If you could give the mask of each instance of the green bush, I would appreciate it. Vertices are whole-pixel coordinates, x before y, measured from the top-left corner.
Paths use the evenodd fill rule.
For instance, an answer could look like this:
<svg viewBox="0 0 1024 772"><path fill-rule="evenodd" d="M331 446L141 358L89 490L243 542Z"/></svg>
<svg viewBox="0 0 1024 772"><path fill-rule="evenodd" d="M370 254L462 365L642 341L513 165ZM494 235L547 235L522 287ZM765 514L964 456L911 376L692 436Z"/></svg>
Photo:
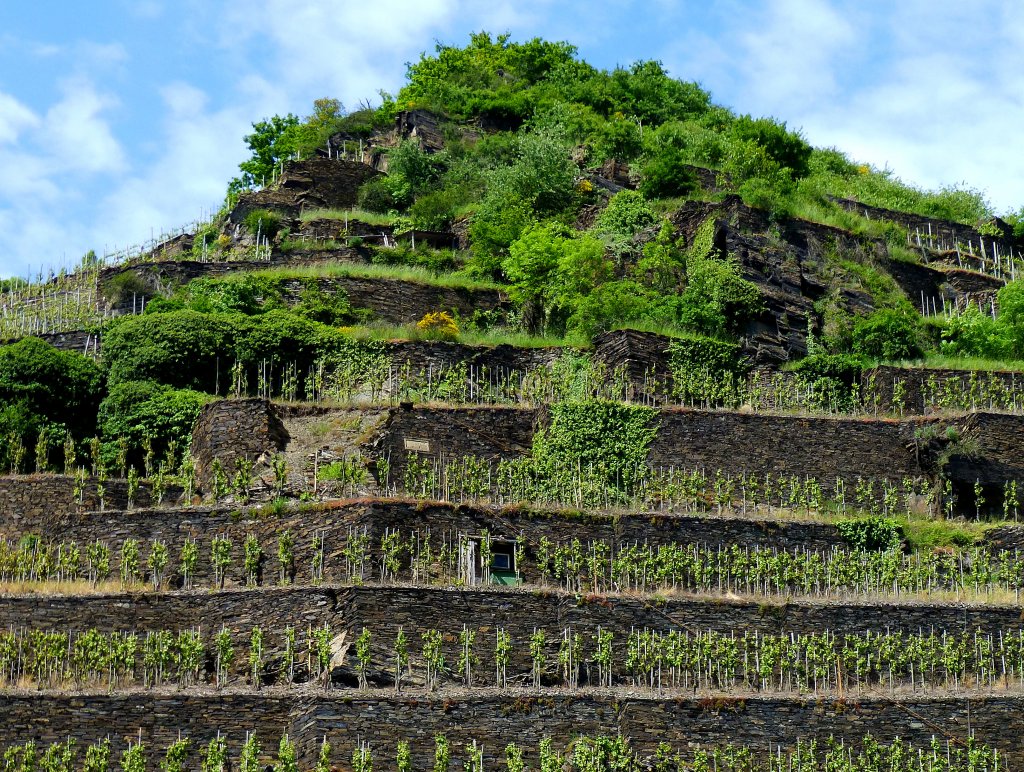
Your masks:
<svg viewBox="0 0 1024 772"><path fill-rule="evenodd" d="M457 188L449 188L428 193L417 198L410 208L410 215L416 227L428 230L445 230L454 218L457 207L464 203L464 197L461 190Z"/></svg>
<svg viewBox="0 0 1024 772"><path fill-rule="evenodd" d="M629 495L648 473L647 453L657 431L654 422L658 411L647 407L600 401L585 401L554 404L550 409L550 424L535 434L531 461L538 475L555 491L575 477L587 488L593 486L595 491Z"/></svg>
<svg viewBox="0 0 1024 772"><path fill-rule="evenodd" d="M256 209L247 213L243 221L245 228L255 237L258 233L261 238L266 238L272 240L280 231L283 224L280 215L266 209Z"/></svg>
<svg viewBox="0 0 1024 772"><path fill-rule="evenodd" d="M492 278L498 278L501 274L501 260L508 252L509 248L535 220L529 204L521 199L513 198L503 200L496 196L485 199L470 222L469 233L472 246L472 256L467 266L474 275Z"/></svg>
<svg viewBox="0 0 1024 772"><path fill-rule="evenodd" d="M225 313L236 312L246 314L256 314L283 307L281 290L279 281L269 277L249 274L228 278L201 278L192 280L181 290L180 294L188 308L205 313Z"/></svg>
<svg viewBox="0 0 1024 772"><path fill-rule="evenodd" d="M258 316L223 313L206 314L190 310L120 319L109 329L104 340L104 355L108 365L109 388L128 381L153 381L177 388L224 394L230 389L232 365L240 364L250 385L256 385L257 369L264 363L276 363L274 370L278 375L283 365L295 365L301 378L318 360L339 361L348 357L357 361L361 346L339 330L286 311L274 310Z"/></svg>
<svg viewBox="0 0 1024 772"><path fill-rule="evenodd" d="M395 193L393 184L388 177L375 177L362 184L358 191L358 205L366 211L383 214L399 209L402 205Z"/></svg>
<svg viewBox="0 0 1024 772"><path fill-rule="evenodd" d="M656 214L641 192L626 190L614 195L598 216L594 229L596 234L607 237L614 243L627 242L642 230L654 224L657 220Z"/></svg>
<svg viewBox="0 0 1024 772"><path fill-rule="evenodd" d="M556 131L539 131L520 136L516 146L517 154L514 163L491 170L486 177L487 193L484 203L499 204L511 201L524 201L535 212L542 215L558 214L576 205L577 201L576 181L577 169L570 156L568 144L563 134Z"/></svg>
<svg viewBox="0 0 1024 772"><path fill-rule="evenodd" d="M747 369L747 364L741 352L741 348L738 344L707 337L695 336L675 339L669 344L669 366L673 374L698 371L706 371L710 373L743 372Z"/></svg>
<svg viewBox="0 0 1024 772"><path fill-rule="evenodd" d="M102 287L102 294L111 304L120 305L133 301L133 299L153 293L153 288L139 275L133 269L127 269L104 280Z"/></svg>
<svg viewBox="0 0 1024 772"><path fill-rule="evenodd" d="M812 148L799 133L787 130L785 122L780 123L771 118L753 118L748 115L737 117L731 127L731 135L742 142L752 142L764 150L765 154L781 168L788 169L794 178L805 176L809 171L809 162L812 152Z"/></svg>
<svg viewBox="0 0 1024 772"><path fill-rule="evenodd" d="M854 400L865 364L864 360L857 355L816 353L808 356L794 364L790 369L806 387L812 389L819 403L834 409L848 409L854 407Z"/></svg>
<svg viewBox="0 0 1024 772"><path fill-rule="evenodd" d="M685 196L697 188L698 182L696 175L687 162L683 151L673 148L669 148L654 155L641 166L641 181L638 189L648 198L667 198Z"/></svg>
<svg viewBox="0 0 1024 772"><path fill-rule="evenodd" d="M131 465L139 466L143 459L144 440L148 437L156 458L162 460L166 459L168 448L173 443L175 449L173 463L178 465L188 450L192 428L202 406L213 399L210 395L191 390L181 390L149 381L129 381L115 385L100 405L98 412L100 435L104 442L103 453L108 467L114 467L119 443L126 441Z"/></svg>
<svg viewBox="0 0 1024 772"><path fill-rule="evenodd" d="M943 354L954 356L973 356L992 359L1015 359L1020 357L1021 344L1019 339L1015 336L1020 334L1014 326L1007 325L972 306L963 313L952 316L945 322L941 331L941 350Z"/></svg>
<svg viewBox="0 0 1024 772"><path fill-rule="evenodd" d="M347 292L339 288L330 293L324 292L316 278L306 280L298 303L291 311L306 319L327 325L334 326L346 325L365 319L367 313L359 313L351 305Z"/></svg>
<svg viewBox="0 0 1024 772"><path fill-rule="evenodd" d="M840 536L844 539L855 549L876 551L881 550L899 549L905 543L905 535L902 525L893 519L874 516L865 518L840 521L835 524Z"/></svg>
<svg viewBox="0 0 1024 772"><path fill-rule="evenodd" d="M680 323L695 332L712 337L738 333L752 319L763 310L763 302L760 291L757 286L741 277L738 264L733 259L723 260L690 256L687 260L687 286L682 295L679 316Z"/></svg>
<svg viewBox="0 0 1024 772"><path fill-rule="evenodd" d="M923 356L922 335L919 318L908 313L883 308L855 322L853 333L853 353L874 359L893 360L903 360L916 359Z"/></svg>
<svg viewBox="0 0 1024 772"><path fill-rule="evenodd" d="M103 393L102 371L93 360L75 352L61 351L37 338L25 338L13 344L0 347L0 406L4 409L9 430L21 427L21 433L35 433L44 425L57 424L65 426L78 438L90 437L95 431L96 412Z"/></svg>

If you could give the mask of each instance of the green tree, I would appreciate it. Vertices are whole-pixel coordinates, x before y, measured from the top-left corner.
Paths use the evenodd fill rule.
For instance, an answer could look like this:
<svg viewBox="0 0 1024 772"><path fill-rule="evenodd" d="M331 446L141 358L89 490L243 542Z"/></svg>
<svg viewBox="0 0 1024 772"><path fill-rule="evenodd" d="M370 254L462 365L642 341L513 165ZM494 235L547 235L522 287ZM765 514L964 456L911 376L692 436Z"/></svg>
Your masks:
<svg viewBox="0 0 1024 772"><path fill-rule="evenodd" d="M229 193L236 193L242 190L262 185L269 181L276 167L281 161L294 153L297 148L297 140L300 134L298 117L290 113L284 117L276 115L262 121L252 124L253 132L243 137L251 156L239 165L242 174L232 180L229 186Z"/></svg>

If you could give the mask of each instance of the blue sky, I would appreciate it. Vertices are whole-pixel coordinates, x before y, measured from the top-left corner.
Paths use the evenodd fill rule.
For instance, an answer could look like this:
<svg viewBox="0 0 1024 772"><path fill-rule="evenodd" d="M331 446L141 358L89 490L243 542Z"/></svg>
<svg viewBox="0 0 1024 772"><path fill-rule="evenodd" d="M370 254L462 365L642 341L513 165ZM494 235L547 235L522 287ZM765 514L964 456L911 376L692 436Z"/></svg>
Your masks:
<svg viewBox="0 0 1024 772"><path fill-rule="evenodd" d="M462 45L471 31L511 32L518 40L535 36L572 41L589 62L604 68L648 58L661 60L676 77L701 82L721 104L757 115L773 115L800 129L816 145L839 147L858 160L893 169L901 178L928 187L965 182L986 192L998 211L1017 210L1024 204L1024 14L1013 0L763 0L617 0L603 3L572 0L375 0L369 3L346 0L44 0L21 4L6 0L0 4L0 276L76 261L85 251L126 246L197 218L216 207L245 152L242 138L252 122L276 113L308 114L314 98L335 96L350 108L401 86L405 65L439 41Z"/></svg>

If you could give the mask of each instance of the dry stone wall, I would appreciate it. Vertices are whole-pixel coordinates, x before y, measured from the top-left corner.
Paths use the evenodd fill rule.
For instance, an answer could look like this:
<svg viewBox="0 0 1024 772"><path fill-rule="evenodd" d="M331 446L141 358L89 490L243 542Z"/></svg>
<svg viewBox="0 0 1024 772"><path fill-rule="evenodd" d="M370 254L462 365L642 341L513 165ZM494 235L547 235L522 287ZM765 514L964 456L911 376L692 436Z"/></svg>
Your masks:
<svg viewBox="0 0 1024 772"><path fill-rule="evenodd" d="M825 486L839 477L849 481L859 477L898 481L907 476L914 477L923 473L913 450L913 423L885 419L817 418L666 409L660 415L657 435L649 452L649 461L656 466L724 471L728 473L783 474L815 477Z"/></svg>
<svg viewBox="0 0 1024 772"><path fill-rule="evenodd" d="M882 365L865 371L862 380L862 386L871 383L873 391L877 396L879 409L888 412L926 413L938 408L933 404L942 393L950 393L958 398L975 394L977 398L973 408L984 410L990 407L984 392L993 387L999 387L1010 393L1019 393L1024 390L1024 377L1021 373L993 371L987 372L925 368L903 368ZM894 391L898 387L904 393L900 405L894 398Z"/></svg>
<svg viewBox="0 0 1024 772"><path fill-rule="evenodd" d="M861 700L741 698L682 698L671 700L564 693L547 699L498 695L463 699L456 695L425 699L409 697L392 701L386 707L371 698L315 701L294 716L293 725L308 726L311 736L302 740L303 757L314 759L321 733L337 737L370 736L409 738L414 768L429 768L433 757L433 732L445 732L456 751L474 740L484 746L485 766L501 766L507 743L536 745L541 737L566 738L582 734L628 735L635 750L652 756L661 742L684 748L688 745L715 746L728 742L763 749L771 743L788 747L814 739L823 746L831 736L854 742L870 732L876 739L900 736L904 741L927 748L935 734L964 740L972 731L979 742L989 744L1007 753L1010 767L1024 757L1013 725L1023 702L1018 698L987 697L969 700L931 700L919 698L897 701L882 698ZM393 769L388 758L382 768Z"/></svg>
<svg viewBox="0 0 1024 772"><path fill-rule="evenodd" d="M288 444L289 437L278 414L269 401L260 399L237 399L212 402L203 406L193 428L191 448L195 464L197 479L203 487L208 487L213 475L213 461L219 460L226 474L232 475L236 460L253 461L282 449Z"/></svg>
<svg viewBox="0 0 1024 772"><path fill-rule="evenodd" d="M943 242L940 248L953 250L957 243L966 245L971 243L977 246L983 238L989 250L994 242L1004 255L1013 244L1012 231L1003 221L996 220L995 224L1001 231L1001 235L996 237L982 235L975 227L954 222L906 212L900 212L867 205L854 200L834 197L829 197L836 203L846 209L871 219L893 222L908 230L913 238L922 244L939 246Z"/></svg>
<svg viewBox="0 0 1024 772"><path fill-rule="evenodd" d="M31 475L0 477L0 536L17 536L27 533L59 533L50 529L55 521L65 522L85 512L99 510L101 503L98 494L99 480L93 477L86 477L82 485L76 476L37 474ZM110 510L125 510L128 502L128 488L126 480L105 480L104 484L103 508ZM141 508L154 503L148 483L141 483L135 502ZM175 501L182 496L182 488L172 485L166 493L167 501Z"/></svg>
<svg viewBox="0 0 1024 772"><path fill-rule="evenodd" d="M496 310L508 307L507 297L499 290L441 286L422 282L381 277L333 276L314 279L320 290L326 294L345 293L353 308L369 310L374 320L395 324L405 324L418 321L428 312L447 310L469 318L475 310ZM139 308L143 298L147 299L198 278L219 278L229 274L262 270L278 266L295 266L343 262L359 262L362 258L356 250L340 248L327 253L313 252L283 261L263 262L158 262L111 270L104 280L123 274L135 274L140 285L137 301ZM282 283L286 302L298 303L308 279L294 279ZM129 313L134 310L130 302L121 312Z"/></svg>
<svg viewBox="0 0 1024 772"><path fill-rule="evenodd" d="M690 543L703 545L825 550L846 544L834 526L828 523L763 521L748 517L682 516L645 513L615 515L564 511L547 512L517 507L460 506L419 501L366 499L335 502L317 506L302 506L270 516L259 506L243 510L229 506L94 512L41 512L31 521L2 514L0 534L15 540L29 533L59 541L87 544L97 540L112 548L111 569L116 576L120 569L120 546L129 538L145 545L158 540L169 546L172 560L166 576L172 587L183 582L177 567L177 553L188 538L197 542L200 556L193 578L201 586L208 586L214 581L209 556L213 537L230 539L237 554L246 539L253 536L261 546L265 557L261 574L265 583L275 582L279 568L276 561L278 538L287 530L294 539L294 567L296 581L309 581L314 537L324 539L324 579L328 582L345 582L343 551L351 529L365 529L375 550L386 529L409 535L416 531L432 534L436 551L441 548L443 538L461 534L477 536L486 531L495 539L522 539L529 564L522 571L530 581L540 580L532 566L541 537L558 544L573 540L605 542L614 550L637 543L653 545ZM238 558L225 570L227 587L246 583L243 562ZM367 569L367 579L379 577L379 566L372 559Z"/></svg>
<svg viewBox="0 0 1024 772"><path fill-rule="evenodd" d="M520 457L529 453L535 428L543 412L532 409L500 407L428 408L401 408L392 412L392 417L373 445L372 452L377 459L388 459L391 481L402 481L411 453L426 458L473 456L495 463L503 459Z"/></svg>
<svg viewBox="0 0 1024 772"><path fill-rule="evenodd" d="M35 738L40 744L75 739L81 744L109 736L115 756L125 749L128 740L141 740L149 749L166 747L182 733L200 747L220 732L235 754L249 731L256 730L261 738L276 738L286 731L298 744L300 766L312 766L325 734L340 758L347 759L358 737L372 742L375 768L394 770L394 743L400 738L409 740L414 769L432 767L435 733L445 733L452 746L453 765L464 761L464 746L474 741L483 746L485 765L497 768L503 763L505 746L512 741L527 747L529 764L536 766L536 745L543 736L557 738L558 747L577 734L626 735L641 754L652 755L662 741L685 751L687 746L713 747L729 742L761 749L777 743L787 748L814 739L823 746L831 736L855 743L868 734L887 742L898 736L913 745L928 748L933 736L963 741L970 736L1005 753L1008 769L1024 763L1019 734L1019 716L1024 707L1021 697L985 695L972 698L840 699L832 698L686 697L669 700L588 692L558 693L541 697L517 693L478 695L457 692L428 697L413 695L393 697L312 692L295 697L274 690L261 693L173 693L160 690L125 694L15 694L0 701L0 719L9 738Z"/></svg>

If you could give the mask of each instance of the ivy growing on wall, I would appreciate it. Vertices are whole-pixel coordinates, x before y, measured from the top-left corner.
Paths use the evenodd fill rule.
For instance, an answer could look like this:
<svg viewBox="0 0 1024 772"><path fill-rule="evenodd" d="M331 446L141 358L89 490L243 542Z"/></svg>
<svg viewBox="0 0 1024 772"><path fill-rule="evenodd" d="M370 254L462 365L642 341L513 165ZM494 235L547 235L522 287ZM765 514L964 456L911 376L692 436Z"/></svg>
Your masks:
<svg viewBox="0 0 1024 772"><path fill-rule="evenodd" d="M594 400L555 404L550 407L550 424L535 434L530 462L534 471L553 492L576 481L582 489L581 495L585 497L588 489L596 491L612 491L626 498L648 474L647 454L657 431L654 421L658 411L649 407Z"/></svg>

